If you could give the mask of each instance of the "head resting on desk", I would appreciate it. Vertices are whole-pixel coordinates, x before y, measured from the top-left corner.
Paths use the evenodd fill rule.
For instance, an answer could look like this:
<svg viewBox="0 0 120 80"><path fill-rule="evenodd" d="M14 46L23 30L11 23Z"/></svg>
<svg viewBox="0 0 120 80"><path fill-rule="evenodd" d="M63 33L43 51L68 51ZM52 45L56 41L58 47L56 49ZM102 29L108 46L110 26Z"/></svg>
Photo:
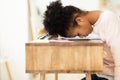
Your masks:
<svg viewBox="0 0 120 80"><path fill-rule="evenodd" d="M50 35L59 35L65 37L83 36L87 36L88 34L92 32L91 24L82 16L84 16L88 14L88 11L85 11L71 5L67 6L63 7L65 6L62 6L62 4L60 0L58 0L54 2L51 2L49 6L47 6L47 9L44 14L44 18L43 23L46 30Z"/></svg>

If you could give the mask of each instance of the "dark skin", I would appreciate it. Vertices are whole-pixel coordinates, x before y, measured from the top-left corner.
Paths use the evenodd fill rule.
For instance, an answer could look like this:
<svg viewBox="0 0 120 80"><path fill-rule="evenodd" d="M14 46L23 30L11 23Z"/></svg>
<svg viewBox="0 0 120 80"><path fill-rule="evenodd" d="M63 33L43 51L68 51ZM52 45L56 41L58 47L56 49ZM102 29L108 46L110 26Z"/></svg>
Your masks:
<svg viewBox="0 0 120 80"><path fill-rule="evenodd" d="M74 19L76 21L77 25L73 27L74 26L70 26L69 30L66 32L68 33L67 36L70 37L76 37L74 36L84 37L88 36L93 30L92 24L93 25L94 25L96 21L97 21L99 17L102 12L100 11L89 11L87 15L81 16L79 16Z"/></svg>

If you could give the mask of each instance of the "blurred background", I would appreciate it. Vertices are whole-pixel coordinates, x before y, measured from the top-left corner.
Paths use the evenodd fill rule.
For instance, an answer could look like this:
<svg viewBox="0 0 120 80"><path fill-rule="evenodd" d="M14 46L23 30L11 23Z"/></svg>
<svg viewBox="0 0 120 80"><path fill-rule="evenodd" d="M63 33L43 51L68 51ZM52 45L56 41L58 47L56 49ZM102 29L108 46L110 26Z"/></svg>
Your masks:
<svg viewBox="0 0 120 80"><path fill-rule="evenodd" d="M35 75L31 74L25 72L25 43L32 40L36 39L36 38L39 34L39 30L43 28L44 27L42 23L43 16L44 12L46 9L46 5L47 5L52 1L56 1L54 0L0 0L0 80L39 80L39 75ZM107 9L111 10L117 14L118 15L120 15L120 0L61 0L64 6L65 5L73 5L82 9L90 10L94 10L98 9L103 10L107 10ZM80 78L84 77L84 74L59 74L59 80L80 80ZM46 80L54 80L54 76L53 74L49 74L46 76Z"/></svg>

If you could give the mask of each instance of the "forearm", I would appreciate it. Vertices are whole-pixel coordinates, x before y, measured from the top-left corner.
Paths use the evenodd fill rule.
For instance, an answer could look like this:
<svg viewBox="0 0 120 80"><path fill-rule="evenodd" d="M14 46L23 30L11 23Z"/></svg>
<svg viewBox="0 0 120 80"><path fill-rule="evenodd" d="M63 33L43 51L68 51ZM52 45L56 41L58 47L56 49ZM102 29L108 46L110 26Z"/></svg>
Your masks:
<svg viewBox="0 0 120 80"><path fill-rule="evenodd" d="M117 37L113 36L115 37L110 41L110 46L113 58L114 62L114 80L120 80L120 41L119 43L120 39L120 36L115 36Z"/></svg>
<svg viewBox="0 0 120 80"><path fill-rule="evenodd" d="M120 67L115 67L114 76L114 80L120 80Z"/></svg>
<svg viewBox="0 0 120 80"><path fill-rule="evenodd" d="M114 68L114 80L120 80L120 48L119 50L117 46L114 50L113 48L113 52L114 62L115 66L114 64L115 67Z"/></svg>
<svg viewBox="0 0 120 80"><path fill-rule="evenodd" d="M120 54L118 51L117 53L117 51L116 49L114 56L114 61L115 65L114 70L114 80L120 80L120 55L118 55L118 53Z"/></svg>

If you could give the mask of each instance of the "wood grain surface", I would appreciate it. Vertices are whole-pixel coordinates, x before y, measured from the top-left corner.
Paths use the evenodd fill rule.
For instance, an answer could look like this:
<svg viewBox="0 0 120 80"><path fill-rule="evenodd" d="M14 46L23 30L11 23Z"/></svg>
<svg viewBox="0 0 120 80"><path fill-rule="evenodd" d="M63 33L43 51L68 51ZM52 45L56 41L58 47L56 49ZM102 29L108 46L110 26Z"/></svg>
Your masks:
<svg viewBox="0 0 120 80"><path fill-rule="evenodd" d="M83 72L99 72L103 70L103 42L100 40L85 40L80 41L72 41L64 42L51 41L47 43L29 42L25 44L26 50L26 72L32 73L33 72L56 72L69 73L74 72L72 73Z"/></svg>

